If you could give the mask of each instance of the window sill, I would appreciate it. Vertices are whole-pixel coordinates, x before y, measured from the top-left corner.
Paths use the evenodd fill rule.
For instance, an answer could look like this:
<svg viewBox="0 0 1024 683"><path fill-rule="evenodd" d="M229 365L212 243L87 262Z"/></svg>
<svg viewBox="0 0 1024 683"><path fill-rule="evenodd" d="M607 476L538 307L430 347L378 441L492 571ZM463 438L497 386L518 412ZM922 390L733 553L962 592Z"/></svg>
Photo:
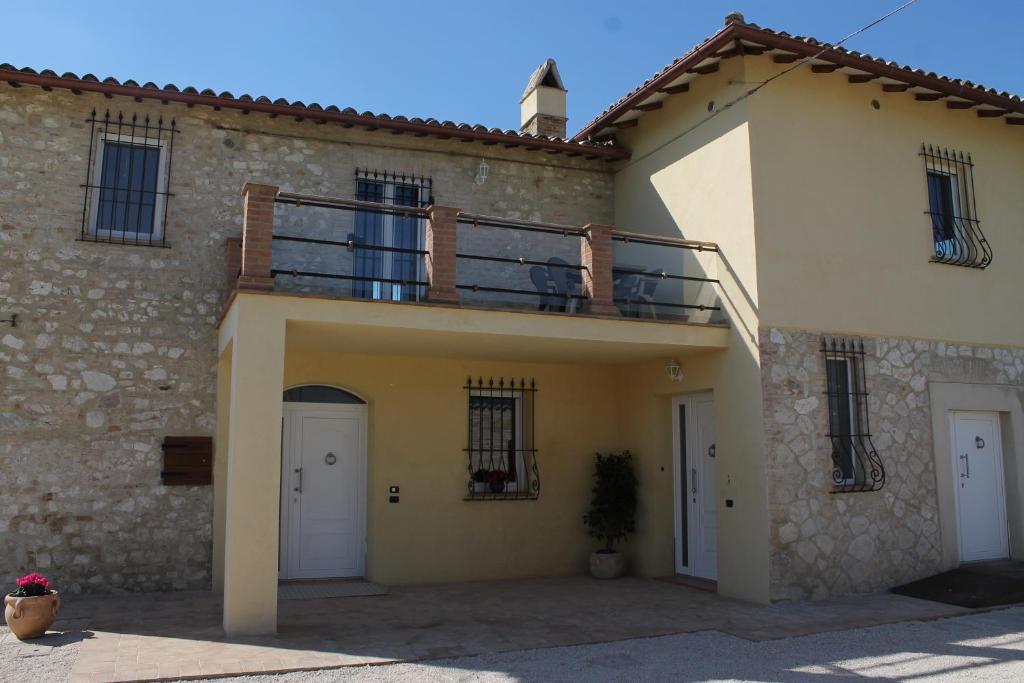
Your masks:
<svg viewBox="0 0 1024 683"><path fill-rule="evenodd" d="M151 241L138 239L124 239L117 237L96 236L88 235L83 237L79 237L76 241L89 243L102 244L108 244L122 246L133 246L171 249L171 245L166 243L162 239Z"/></svg>
<svg viewBox="0 0 1024 683"><path fill-rule="evenodd" d="M493 493L480 493L478 494L464 496L462 500L466 502L491 501L534 501L539 499L539 494L535 493L519 494Z"/></svg>

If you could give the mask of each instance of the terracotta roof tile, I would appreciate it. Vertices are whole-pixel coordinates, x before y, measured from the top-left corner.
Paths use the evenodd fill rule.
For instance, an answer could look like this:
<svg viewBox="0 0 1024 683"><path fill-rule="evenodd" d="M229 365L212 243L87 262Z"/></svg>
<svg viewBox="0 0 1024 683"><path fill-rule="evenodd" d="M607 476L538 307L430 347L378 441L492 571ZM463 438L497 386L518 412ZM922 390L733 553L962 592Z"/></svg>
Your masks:
<svg viewBox="0 0 1024 683"><path fill-rule="evenodd" d="M828 50L818 58L823 61L834 61L834 55L845 55L867 62L857 67L868 71L872 65L884 66L911 75L926 77L955 88L964 88L1004 99L1007 105L1019 105L1023 102L1020 96L965 80L941 75L892 61L874 57L869 54L834 46L811 37L793 36L784 31L777 31L762 27L756 24L733 21L717 33L709 37L683 55L674 60L630 92L607 107L604 111L582 127L573 139L580 140L595 133L625 112L616 110L645 91L655 82L666 77L717 41L724 43L701 59L714 58L714 53L722 51L728 42L740 38L756 45L759 37L780 39L791 42ZM962 93L956 93L960 97L967 97ZM682 75L682 69L676 76ZM779 45L780 50L786 49Z"/></svg>
<svg viewBox="0 0 1024 683"><path fill-rule="evenodd" d="M161 87L151 82L141 85L130 79L122 82L110 76L100 81L94 74L77 75L71 71L59 75L49 68L39 72L27 67L19 68L7 63L0 63L0 81L44 84L51 87L64 87L73 90L84 84L94 84L87 89L117 94L136 94L117 91L128 87L139 91L150 91L136 96L185 100L182 96L197 96L211 100L198 103L243 109L245 104L290 108L297 111L287 113L298 116L305 112L331 115L335 117L359 117L360 121L346 121L359 125L373 126L377 123L387 124L392 128L416 127L416 132L494 142L491 138L499 136L509 144L527 140L532 147L541 146L551 150L610 160L628 158L628 151L607 142L602 143L535 136L510 130L491 128L478 124L440 122L433 118L423 119L365 111L361 113L350 107L340 109L334 105L323 106L318 103L305 104L300 101L291 102L283 98L272 100L266 96L234 95L227 91L217 93L210 88L199 90L193 86L179 87L171 83Z"/></svg>

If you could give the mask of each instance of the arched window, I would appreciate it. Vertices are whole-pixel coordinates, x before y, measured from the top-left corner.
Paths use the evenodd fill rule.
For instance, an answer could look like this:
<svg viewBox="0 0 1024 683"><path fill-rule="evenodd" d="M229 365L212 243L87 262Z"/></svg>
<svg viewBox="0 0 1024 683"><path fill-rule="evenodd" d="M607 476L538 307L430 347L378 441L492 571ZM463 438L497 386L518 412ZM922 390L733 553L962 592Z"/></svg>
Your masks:
<svg viewBox="0 0 1024 683"><path fill-rule="evenodd" d="M353 394L344 390L324 385L305 385L285 390L283 396L283 402L326 403L324 404L365 404L364 400Z"/></svg>

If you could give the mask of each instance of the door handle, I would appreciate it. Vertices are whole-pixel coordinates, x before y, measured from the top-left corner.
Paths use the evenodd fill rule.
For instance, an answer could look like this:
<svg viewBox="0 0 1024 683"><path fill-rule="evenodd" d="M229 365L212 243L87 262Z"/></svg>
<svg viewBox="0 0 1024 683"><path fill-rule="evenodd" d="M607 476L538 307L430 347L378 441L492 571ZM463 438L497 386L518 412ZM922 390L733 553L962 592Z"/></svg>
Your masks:
<svg viewBox="0 0 1024 683"><path fill-rule="evenodd" d="M693 467L691 471L692 475L691 479L692 484L691 493L696 494L698 490L697 483L697 469Z"/></svg>
<svg viewBox="0 0 1024 683"><path fill-rule="evenodd" d="M970 478L969 457L969 453L965 453L960 456L960 459L964 461L965 467L964 471L960 472L960 478Z"/></svg>
<svg viewBox="0 0 1024 683"><path fill-rule="evenodd" d="M295 492L302 493L303 483L303 468L300 467L294 470L298 475L298 486L294 490Z"/></svg>

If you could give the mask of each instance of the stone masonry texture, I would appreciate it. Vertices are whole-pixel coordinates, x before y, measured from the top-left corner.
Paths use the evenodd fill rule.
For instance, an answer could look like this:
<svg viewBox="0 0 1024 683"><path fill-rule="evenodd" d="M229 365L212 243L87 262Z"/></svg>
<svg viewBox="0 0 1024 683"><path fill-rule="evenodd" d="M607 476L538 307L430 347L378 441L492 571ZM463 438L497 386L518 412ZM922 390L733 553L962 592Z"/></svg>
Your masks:
<svg viewBox="0 0 1024 683"><path fill-rule="evenodd" d="M601 162L303 122L201 108L9 86L0 87L0 319L18 313L18 327L0 326L0 581L9 586L19 574L37 569L66 591L194 589L210 587L212 487L164 487L160 482L162 437L215 434L216 324L226 298L226 240L240 238L242 186L247 181L279 186L285 191L353 198L357 167L432 177L435 203L483 214L575 225L612 220L611 170ZM93 110L174 118L180 133L175 137L166 228L167 249L79 241L90 140L89 113ZM505 237L477 239L471 246L504 254L532 256L547 245L534 236ZM487 157L491 173L484 184L474 182L481 159ZM324 217L319 229L334 236L343 230ZM578 259L577 242L559 252ZM473 237L459 234L460 249Z"/></svg>
<svg viewBox="0 0 1024 683"><path fill-rule="evenodd" d="M863 338L869 414L875 446L885 467L886 483L880 491L867 493L831 493L832 464L828 428L824 359L820 351L821 333L770 328L761 330L760 337L771 551L771 599L792 600L877 591L941 571L941 551L929 393L929 382L961 382L1024 387L1024 350L894 338Z"/></svg>

